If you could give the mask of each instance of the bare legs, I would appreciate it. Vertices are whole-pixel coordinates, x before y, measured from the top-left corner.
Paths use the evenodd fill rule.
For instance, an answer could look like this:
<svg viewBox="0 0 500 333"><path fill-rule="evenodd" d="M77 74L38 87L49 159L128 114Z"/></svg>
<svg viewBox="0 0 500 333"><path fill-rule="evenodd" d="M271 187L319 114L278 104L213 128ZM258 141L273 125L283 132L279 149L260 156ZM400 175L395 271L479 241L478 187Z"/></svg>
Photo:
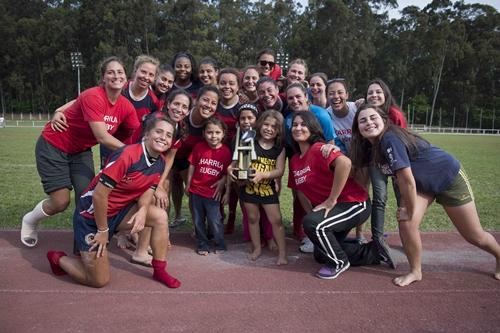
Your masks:
<svg viewBox="0 0 500 333"><path fill-rule="evenodd" d="M278 258L276 262L277 265L284 265L288 263L286 253L285 233L279 206L278 204L269 204L267 205L262 205L272 226L274 238L277 244L278 250ZM256 260L261 254L260 225L259 227L260 216L259 205L245 202L244 205L246 211L248 215L250 236L252 244L252 249L248 257L252 261Z"/></svg>
<svg viewBox="0 0 500 333"><path fill-rule="evenodd" d="M430 198L422 196L419 194L417 195L415 212L413 214L413 219L411 220L399 222L399 233L410 267L410 273L394 278L393 283L399 286L405 286L422 279L421 265L422 259L422 246L419 228L423 217L426 211L428 206L432 201Z"/></svg>
<svg viewBox="0 0 500 333"><path fill-rule="evenodd" d="M59 267L67 273L72 278L76 281L82 284L98 288L105 286L109 282L110 276L110 270L107 250L105 250L103 256L98 258L96 256L96 252L80 251L81 255L81 259L73 258L66 256L62 256L58 261ZM154 206L150 206L147 213L146 224L151 230L151 244L153 252L153 261L154 271L153 278L163 283L172 288L176 288L180 286L180 282L171 276L166 271L166 255L167 249L168 229L166 212L160 208ZM127 214L119 225L118 230L128 230L133 226L126 223L135 212L137 208L133 207Z"/></svg>
<svg viewBox="0 0 500 333"><path fill-rule="evenodd" d="M494 277L500 281L500 246L492 235L484 231L481 225L474 201L463 205L454 207L444 206L445 211L461 235L470 243L493 255L496 260L496 265ZM432 202L432 199L419 193L417 196L416 209L412 220L399 223L400 235L402 242L410 267L410 273L397 277L392 281L399 286L406 286L416 281L420 281L422 277L421 265L422 249L419 227L428 205Z"/></svg>
<svg viewBox="0 0 500 333"><path fill-rule="evenodd" d="M482 228L475 204L473 201L464 205L456 207L444 207L446 212L461 235L466 240L470 243L491 254L496 258L496 267L494 277L498 280L500 280L500 246L493 236Z"/></svg>

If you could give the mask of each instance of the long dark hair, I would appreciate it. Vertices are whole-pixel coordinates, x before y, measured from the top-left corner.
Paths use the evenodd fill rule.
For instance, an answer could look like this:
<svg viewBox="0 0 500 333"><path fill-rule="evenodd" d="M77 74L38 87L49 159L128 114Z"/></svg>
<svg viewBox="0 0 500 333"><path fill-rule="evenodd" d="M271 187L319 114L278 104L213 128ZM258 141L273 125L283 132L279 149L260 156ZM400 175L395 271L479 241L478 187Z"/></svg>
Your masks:
<svg viewBox="0 0 500 333"><path fill-rule="evenodd" d="M376 78L372 80L371 80L368 84L365 96L365 100L368 101L368 87L373 84L378 84L381 88L383 92L385 98L385 102L382 107L382 109L385 113L389 114L389 110L391 106L395 106L398 110L400 109L395 100L388 85L381 79L380 78Z"/></svg>
<svg viewBox="0 0 500 333"><path fill-rule="evenodd" d="M304 124L308 129L310 133L310 137L306 140L308 144L312 145L317 142L325 142L325 138L321 126L316 117L312 112L306 112L293 112L291 117L292 121L292 128L293 126L293 122L296 117L300 116L303 120ZM295 151L296 152L300 152L300 148L297 142L294 140L292 135L292 145Z"/></svg>
<svg viewBox="0 0 500 333"><path fill-rule="evenodd" d="M429 145L428 141L416 134L408 130L393 124L389 119L387 113L382 110L382 108L369 104L364 104L359 107L353 119L352 132L352 136L350 144L349 157L351 158L353 166L359 168L367 166L372 162L376 164L382 164L386 162L384 155L380 147L380 140L386 132L392 131L403 143L409 153L410 159L415 156L422 144ZM373 144L372 144L360 134L358 122L360 112L368 109L373 109L380 115L385 125L383 130L380 135L376 138Z"/></svg>

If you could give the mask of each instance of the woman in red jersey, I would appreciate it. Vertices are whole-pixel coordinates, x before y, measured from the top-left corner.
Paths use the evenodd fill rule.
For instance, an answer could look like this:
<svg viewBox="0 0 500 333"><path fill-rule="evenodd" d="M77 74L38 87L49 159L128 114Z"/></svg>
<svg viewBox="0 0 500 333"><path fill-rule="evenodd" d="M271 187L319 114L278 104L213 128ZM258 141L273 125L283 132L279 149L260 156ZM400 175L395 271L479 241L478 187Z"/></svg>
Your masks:
<svg viewBox="0 0 500 333"><path fill-rule="evenodd" d="M65 112L68 127L66 131L60 132L52 128L51 122L45 126L37 143L35 151L37 167L47 198L41 201L29 212L22 218L21 239L22 243L29 247L34 247L38 241L37 229L41 220L65 210L69 205L71 189L75 189L76 198L78 197L94 176L94 169L91 148L98 143L102 144L113 150L125 145L113 136L119 126L123 136L128 138L140 125L134 107L121 93L127 79L122 61L115 57L111 57L104 60L101 66L101 77L99 86L85 90Z"/></svg>

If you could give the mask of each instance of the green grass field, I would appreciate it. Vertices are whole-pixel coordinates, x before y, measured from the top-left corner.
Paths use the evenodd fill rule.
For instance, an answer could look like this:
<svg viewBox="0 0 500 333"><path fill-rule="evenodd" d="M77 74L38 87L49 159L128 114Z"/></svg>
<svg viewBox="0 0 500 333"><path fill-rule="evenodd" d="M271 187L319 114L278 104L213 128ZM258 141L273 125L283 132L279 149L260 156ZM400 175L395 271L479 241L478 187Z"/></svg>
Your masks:
<svg viewBox="0 0 500 333"><path fill-rule="evenodd" d="M45 196L36 170L34 154L34 145L42 128L0 128L0 228L19 228L21 219L24 213L28 211ZM485 229L500 231L500 170L500 136L444 135L425 135L429 141L453 154L461 161L469 176L475 194L478 211ZM422 230L429 231L439 231L452 230L453 226L440 206L433 204L430 208L422 225ZM73 205L64 213L47 219L43 224L43 228L70 228ZM281 198L281 208L285 223L289 231L292 216L291 193L285 188ZM391 187L389 187L389 198L386 216L386 231L395 231L397 227L395 220L395 202ZM190 230L190 224L186 224L179 230ZM184 215L188 216L186 200L184 202ZM283 183L286 184L286 174ZM364 228L369 231L369 225Z"/></svg>

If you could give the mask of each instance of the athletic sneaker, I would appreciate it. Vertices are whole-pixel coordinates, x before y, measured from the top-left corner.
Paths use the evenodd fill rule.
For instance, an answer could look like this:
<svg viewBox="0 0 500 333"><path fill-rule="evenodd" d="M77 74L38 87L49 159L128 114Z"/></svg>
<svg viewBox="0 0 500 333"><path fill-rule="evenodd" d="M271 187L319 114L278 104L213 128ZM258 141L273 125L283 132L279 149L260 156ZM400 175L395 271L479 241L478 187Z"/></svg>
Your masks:
<svg viewBox="0 0 500 333"><path fill-rule="evenodd" d="M381 261L384 262L389 265L392 269L396 269L396 264L393 258L392 257L390 248L384 238L379 238L374 240L375 244L376 244L379 255Z"/></svg>
<svg viewBox="0 0 500 333"><path fill-rule="evenodd" d="M174 221L168 226L171 228L176 228L186 223L187 221L187 219L183 217L181 217L174 219Z"/></svg>
<svg viewBox="0 0 500 333"><path fill-rule="evenodd" d="M302 243L300 247L299 248L300 251L304 253L313 253L314 251L314 245L308 237L306 236L302 241Z"/></svg>
<svg viewBox="0 0 500 333"><path fill-rule="evenodd" d="M345 264L337 268L333 268L326 266L322 267L316 274L317 277L323 279L334 279L338 277L341 273L345 271L350 267L350 263L347 261Z"/></svg>

